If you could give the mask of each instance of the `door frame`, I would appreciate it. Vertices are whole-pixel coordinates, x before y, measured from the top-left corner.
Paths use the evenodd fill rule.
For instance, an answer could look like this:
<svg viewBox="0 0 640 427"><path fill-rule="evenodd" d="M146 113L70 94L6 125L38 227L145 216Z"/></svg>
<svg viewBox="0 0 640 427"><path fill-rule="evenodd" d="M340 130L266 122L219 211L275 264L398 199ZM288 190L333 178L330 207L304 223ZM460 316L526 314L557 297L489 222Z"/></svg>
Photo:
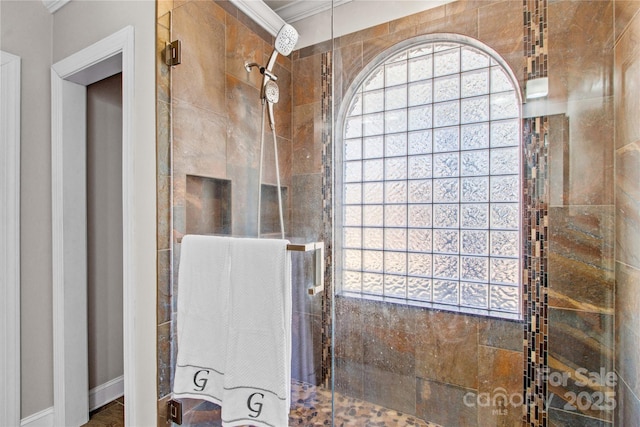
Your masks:
<svg viewBox="0 0 640 427"><path fill-rule="evenodd" d="M21 58L0 50L0 86L2 93L0 100L0 172L4 178L0 180L0 229L4 230L0 245L0 266L2 287L5 293L0 300L0 340L3 344L0 348L0 420L10 425L20 425L21 399L20 372L21 365L20 358L20 143L21 107L20 95L21 89Z"/></svg>
<svg viewBox="0 0 640 427"><path fill-rule="evenodd" d="M134 340L136 304L134 283L136 268L132 261L134 236L133 231L134 205L134 144L133 121L134 93L134 26L127 27L53 64L51 68L52 102L52 224L53 314L54 425L79 426L88 420L89 405L87 332L86 171L86 86L118 73L122 72L122 124L123 270L123 313L124 389L126 398L125 425L129 425L136 419L137 397L133 367L138 351Z"/></svg>

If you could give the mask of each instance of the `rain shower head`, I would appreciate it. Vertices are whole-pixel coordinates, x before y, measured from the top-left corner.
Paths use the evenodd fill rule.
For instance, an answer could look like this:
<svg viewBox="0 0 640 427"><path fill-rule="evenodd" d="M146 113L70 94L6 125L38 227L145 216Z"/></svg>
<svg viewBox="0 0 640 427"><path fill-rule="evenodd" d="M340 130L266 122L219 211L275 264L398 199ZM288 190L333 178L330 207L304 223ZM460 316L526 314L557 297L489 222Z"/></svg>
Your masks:
<svg viewBox="0 0 640 427"><path fill-rule="evenodd" d="M293 50L298 40L298 33L294 27L286 23L279 31L276 37L275 44L275 48L281 55L288 56Z"/></svg>
<svg viewBox="0 0 640 427"><path fill-rule="evenodd" d="M298 32L294 27L286 23L279 31L276 37L275 44L275 48L265 68L269 71L272 71L274 65L278 54L279 53L284 56L288 56L294 49L298 39Z"/></svg>

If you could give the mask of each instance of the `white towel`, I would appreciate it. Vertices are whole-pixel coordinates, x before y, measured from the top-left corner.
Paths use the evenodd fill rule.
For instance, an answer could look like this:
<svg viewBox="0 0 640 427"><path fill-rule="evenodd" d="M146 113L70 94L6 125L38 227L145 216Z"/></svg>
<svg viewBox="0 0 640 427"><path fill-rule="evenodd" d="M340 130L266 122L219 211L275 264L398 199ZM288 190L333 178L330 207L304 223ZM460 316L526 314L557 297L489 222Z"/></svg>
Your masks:
<svg viewBox="0 0 640 427"><path fill-rule="evenodd" d="M246 425L279 427L288 425L291 378L291 263L286 240L233 238L206 236L185 236L182 241L178 290L178 352L174 382L174 396L204 399L221 405L223 426L242 426Z"/></svg>
<svg viewBox="0 0 640 427"><path fill-rule="evenodd" d="M272 239L235 239L231 246L231 266L230 315L227 360L224 381L224 399L222 407L223 426L241 426L246 425L280 427L288 425L288 416L290 405L291 377L291 256L287 248L288 241Z"/></svg>
<svg viewBox="0 0 640 427"><path fill-rule="evenodd" d="M175 397L204 399L221 405L223 398L223 377L226 360L230 279L231 239L222 237L187 235L182 238L178 280L177 330L178 349L173 389Z"/></svg>

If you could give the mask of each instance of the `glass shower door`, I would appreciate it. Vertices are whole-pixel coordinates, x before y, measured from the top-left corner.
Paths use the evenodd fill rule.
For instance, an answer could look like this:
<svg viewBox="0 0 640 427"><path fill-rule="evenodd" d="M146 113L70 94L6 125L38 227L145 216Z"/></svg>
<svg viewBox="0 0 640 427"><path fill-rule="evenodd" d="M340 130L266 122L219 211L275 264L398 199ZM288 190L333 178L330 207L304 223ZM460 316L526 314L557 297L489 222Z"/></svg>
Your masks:
<svg viewBox="0 0 640 427"><path fill-rule="evenodd" d="M181 293L177 282L182 236L189 234L208 234L244 237L280 238L278 192L283 197L285 238L296 244L323 242L330 256L330 236L323 221L329 213L323 202L324 167L321 148L331 140L321 125L315 129L316 113L325 115L325 123L328 130L328 75L321 77L321 64L326 63L330 52L300 49L288 56L278 55L272 70L280 94L274 106L276 146L267 120L261 135L263 107L261 99L263 74L245 67L247 63L266 64L274 51L275 38L230 1L211 2L193 1L158 3L158 109L159 134L158 167L158 189L160 226L163 237L159 249L160 304L159 315L159 390L160 408L166 408L164 402L170 398L177 354L177 303ZM315 287L316 260L313 252L292 252L292 391L290 425L322 424L331 417L330 364L330 293L309 294L308 289ZM203 399L183 399L183 425L220 425L220 407ZM180 41L181 63L169 66L163 63L168 55L164 50L171 41ZM281 188L277 187L276 160L279 166ZM260 156L265 164L260 178Z"/></svg>

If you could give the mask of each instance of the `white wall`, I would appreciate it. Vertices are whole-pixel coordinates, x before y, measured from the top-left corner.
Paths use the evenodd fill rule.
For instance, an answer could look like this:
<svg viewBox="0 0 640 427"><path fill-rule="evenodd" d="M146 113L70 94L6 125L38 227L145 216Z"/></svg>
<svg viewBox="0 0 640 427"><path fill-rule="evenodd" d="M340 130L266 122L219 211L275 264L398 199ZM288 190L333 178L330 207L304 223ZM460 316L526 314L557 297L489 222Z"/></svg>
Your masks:
<svg viewBox="0 0 640 427"><path fill-rule="evenodd" d="M22 57L22 164L21 215L22 299L21 310L22 332L22 419L53 406L51 226L51 108L50 68L52 64L129 25L135 26L135 96L133 121L135 142L134 164L134 247L132 264L136 267L135 285L137 306L134 336L138 351L137 358L133 363L137 419L131 420L133 425L153 425L157 424L156 357L156 234L155 107L155 2L151 0L139 1L72 1L51 16L39 0L20 1L1 0L0 5L0 49Z"/></svg>

